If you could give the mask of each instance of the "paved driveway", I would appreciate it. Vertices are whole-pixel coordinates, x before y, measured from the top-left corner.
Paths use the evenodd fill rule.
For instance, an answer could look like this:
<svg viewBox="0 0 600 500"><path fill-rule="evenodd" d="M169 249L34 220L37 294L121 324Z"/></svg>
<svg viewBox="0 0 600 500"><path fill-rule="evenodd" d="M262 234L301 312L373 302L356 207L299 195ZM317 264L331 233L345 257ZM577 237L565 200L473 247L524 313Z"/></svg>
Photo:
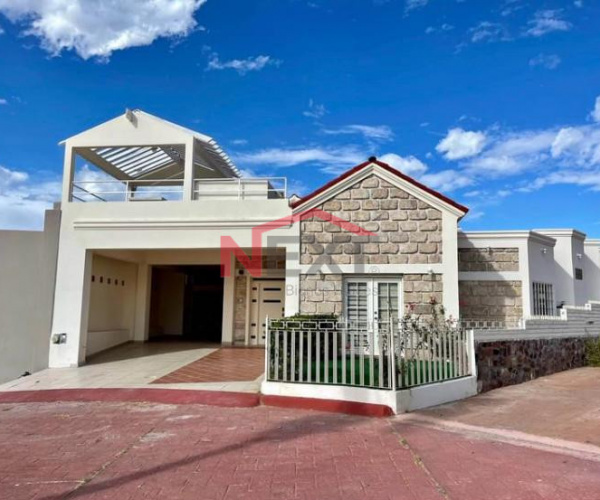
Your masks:
<svg viewBox="0 0 600 500"><path fill-rule="evenodd" d="M580 384L567 382L582 377L590 383L596 391L600 386L600 369L581 375L579 370L547 378L556 382L542 384L553 397L554 418L549 419L542 398L531 403L538 410L519 417L523 425L512 424L511 412L497 409L510 407L515 388L503 389L457 405L391 419L377 419L276 408L218 408L206 406L121 403L0 403L0 498L15 499L189 499L460 499L549 499L598 500L600 496L600 449L593 444L600 426L600 398L584 401L575 395ZM576 442L562 420L575 406L586 409L587 430L577 430ZM545 419L544 436L529 433L542 427L525 427L529 419ZM541 383L535 380L531 394L537 394ZM566 383L571 389L560 390Z"/></svg>

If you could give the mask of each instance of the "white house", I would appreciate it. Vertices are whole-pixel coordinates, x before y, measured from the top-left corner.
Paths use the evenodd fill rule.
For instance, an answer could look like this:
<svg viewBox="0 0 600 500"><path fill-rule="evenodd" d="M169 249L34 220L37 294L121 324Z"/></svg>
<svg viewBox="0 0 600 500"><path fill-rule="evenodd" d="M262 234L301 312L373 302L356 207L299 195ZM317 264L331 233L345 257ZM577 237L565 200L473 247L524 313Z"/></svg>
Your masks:
<svg viewBox="0 0 600 500"><path fill-rule="evenodd" d="M523 317L554 315L559 304L577 304L600 297L600 244L573 230L459 232L458 223L469 209L372 157L304 198L290 198L284 178L245 178L213 139L136 109L63 141L65 152L62 200L45 232L47 242L52 242L60 225L58 249L40 250L46 260L45 312L24 336L19 330L24 321L11 312L9 299L2 302L2 338L15 338L22 355L34 341L49 346L47 361L50 367L79 366L96 353L129 341L144 342L156 337L181 338L225 345L262 345L265 341L265 319L296 315L338 315L353 321L393 322L408 310L427 318L436 304L443 304L447 315L469 321L519 322ZM0 231L0 241L15 258L10 264L26 278L31 258L21 251L22 241ZM24 355L11 368L12 377L41 367ZM28 305L40 303L24 293ZM40 290L28 277L29 290ZM11 283L2 284L0 290L12 290Z"/></svg>

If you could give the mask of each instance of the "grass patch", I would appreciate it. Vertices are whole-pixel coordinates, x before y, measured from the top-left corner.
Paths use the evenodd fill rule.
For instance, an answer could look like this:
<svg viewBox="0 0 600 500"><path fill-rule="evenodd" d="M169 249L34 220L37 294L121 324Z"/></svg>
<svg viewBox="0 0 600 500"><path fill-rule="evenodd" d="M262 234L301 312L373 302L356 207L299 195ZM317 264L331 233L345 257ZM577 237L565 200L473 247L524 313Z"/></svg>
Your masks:
<svg viewBox="0 0 600 500"><path fill-rule="evenodd" d="M364 385L377 387L382 386L389 386L387 360L385 360L382 367L383 375L382 383L380 385L380 362L379 358L373 358L373 365L367 356L362 362L362 373L361 369L361 359L356 357L353 367L348 356L345 366L345 385L351 385L353 372L355 385L361 385L364 376ZM444 362L432 362L424 360L416 360L405 363L402 372L401 387L415 385L419 379L421 383L433 382L443 378ZM337 365L335 371L333 360L329 360L327 373L328 377L326 378L325 364L321 361L319 368L319 383L334 383L334 373L337 372L337 384L342 384L344 372L343 360L340 356L337 360ZM452 363L446 363L446 378L453 377L457 374ZM310 373L311 382L317 381L317 368L316 363L312 363ZM308 378L308 363L304 362L302 366L301 379L305 382ZM300 378L300 373L296 373L296 380ZM373 373L373 382L371 385L371 373ZM431 365L431 378L430 375L430 363Z"/></svg>

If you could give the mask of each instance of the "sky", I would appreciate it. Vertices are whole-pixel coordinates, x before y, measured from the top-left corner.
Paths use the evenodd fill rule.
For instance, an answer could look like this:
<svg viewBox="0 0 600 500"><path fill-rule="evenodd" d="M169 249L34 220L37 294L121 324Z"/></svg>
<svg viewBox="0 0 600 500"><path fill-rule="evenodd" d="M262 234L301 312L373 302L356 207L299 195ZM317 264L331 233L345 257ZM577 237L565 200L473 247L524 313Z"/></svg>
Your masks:
<svg viewBox="0 0 600 500"><path fill-rule="evenodd" d="M0 228L41 229L44 210L59 198L63 156L61 140L123 113L126 108L137 108L214 137L247 176L287 176L292 191L304 195L373 155L471 208L461 225L466 230L523 229L572 226L600 238L600 1L587 0L126 0L0 0Z"/></svg>

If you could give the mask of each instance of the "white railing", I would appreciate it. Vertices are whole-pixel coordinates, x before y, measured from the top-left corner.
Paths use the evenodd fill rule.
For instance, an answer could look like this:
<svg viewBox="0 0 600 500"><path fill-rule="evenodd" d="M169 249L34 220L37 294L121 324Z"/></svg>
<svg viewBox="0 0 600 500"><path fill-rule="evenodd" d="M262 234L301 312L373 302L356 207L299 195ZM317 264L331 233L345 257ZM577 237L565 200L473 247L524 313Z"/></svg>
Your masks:
<svg viewBox="0 0 600 500"><path fill-rule="evenodd" d="M200 179L196 180L194 184L194 199L230 199L234 200L261 199L286 199L287 195L287 179L284 177L267 177L263 178L234 178Z"/></svg>
<svg viewBox="0 0 600 500"><path fill-rule="evenodd" d="M302 320L284 319L267 321L266 356L266 380L272 382L337 385L377 389L397 390L464 377L470 375L473 338L472 332L456 329L436 333L403 329L399 323L363 323L359 325L337 320Z"/></svg>
<svg viewBox="0 0 600 500"><path fill-rule="evenodd" d="M76 181L72 183L72 199L77 202L150 201L179 201L183 199L183 187L184 181L180 179L155 179L151 180L116 180ZM283 177L273 177L271 178L236 178L198 179L194 181L193 198L197 200L215 199L236 200L261 199L287 199L287 179Z"/></svg>
<svg viewBox="0 0 600 500"><path fill-rule="evenodd" d="M182 200L183 194L183 180L179 179L166 179L162 180L137 180L115 181L77 181L73 182L72 197L74 201L85 202L99 201L102 202L123 201L127 202L146 201L177 201Z"/></svg>

